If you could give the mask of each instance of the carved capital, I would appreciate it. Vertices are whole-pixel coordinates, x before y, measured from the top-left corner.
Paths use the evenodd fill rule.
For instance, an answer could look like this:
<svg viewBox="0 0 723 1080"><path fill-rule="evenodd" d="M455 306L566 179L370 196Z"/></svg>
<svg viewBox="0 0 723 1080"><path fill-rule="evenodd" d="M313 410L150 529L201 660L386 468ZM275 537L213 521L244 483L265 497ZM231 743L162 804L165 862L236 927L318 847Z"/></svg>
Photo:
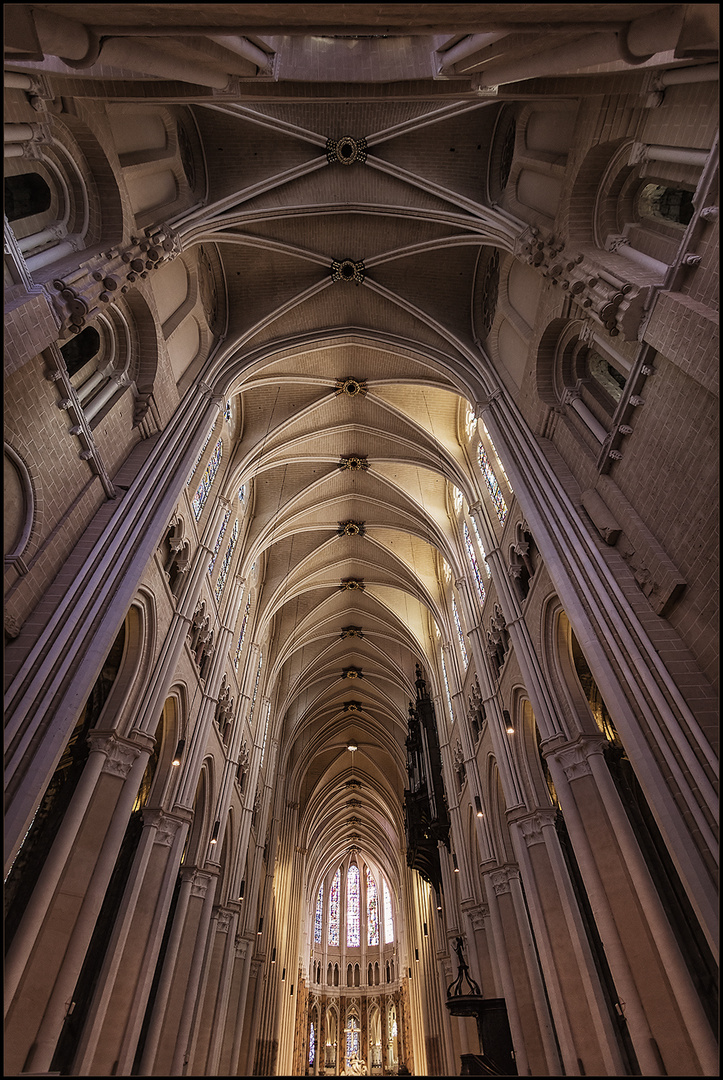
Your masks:
<svg viewBox="0 0 723 1080"><path fill-rule="evenodd" d="M227 934L231 926L233 916L233 912L225 909L219 909L217 913L216 927L218 932L225 933Z"/></svg>
<svg viewBox="0 0 723 1080"><path fill-rule="evenodd" d="M120 738L113 733L99 732L90 732L88 738L92 750L102 750L107 756L101 771L125 779L128 775L132 766L142 751L142 747L128 740Z"/></svg>
<svg viewBox="0 0 723 1080"><path fill-rule="evenodd" d="M540 810L523 818L518 819L516 823L528 847L544 842L543 829L546 826L554 823L556 811L552 810Z"/></svg>
<svg viewBox="0 0 723 1080"><path fill-rule="evenodd" d="M511 884L512 880L519 877L519 871L513 867L504 867L496 870L489 874L489 878L496 896L511 892Z"/></svg>
<svg viewBox="0 0 723 1080"><path fill-rule="evenodd" d="M572 780L591 773L589 757L593 754L602 752L605 741L601 739L586 739L564 747L557 751L552 751L550 756L554 757L562 768L568 780Z"/></svg>

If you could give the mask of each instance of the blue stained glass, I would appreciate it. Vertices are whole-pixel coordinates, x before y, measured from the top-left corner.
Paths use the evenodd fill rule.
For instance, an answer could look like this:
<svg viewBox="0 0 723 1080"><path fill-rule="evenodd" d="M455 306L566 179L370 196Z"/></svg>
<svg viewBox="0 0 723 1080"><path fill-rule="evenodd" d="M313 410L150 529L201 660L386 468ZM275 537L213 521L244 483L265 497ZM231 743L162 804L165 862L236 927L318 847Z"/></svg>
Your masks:
<svg viewBox="0 0 723 1080"><path fill-rule="evenodd" d="M219 439L204 472L196 492L192 500L192 506L195 519L199 520L212 486L219 467L222 455L222 441Z"/></svg>
<svg viewBox="0 0 723 1080"><path fill-rule="evenodd" d="M254 688L248 721L249 725L250 725L254 710L259 683L260 676L263 657L263 654L260 653Z"/></svg>
<svg viewBox="0 0 723 1080"><path fill-rule="evenodd" d="M463 526L463 532L465 545L470 563L472 567L480 601L483 605L486 597L485 588L479 570L471 541L469 531L465 522Z"/></svg>
<svg viewBox="0 0 723 1080"><path fill-rule="evenodd" d="M451 697L445 662L443 653L441 653L441 661L446 693L449 714L451 723L454 723L454 718Z"/></svg>
<svg viewBox="0 0 723 1080"><path fill-rule="evenodd" d="M249 595L246 606L238 639L235 657L234 660L234 668L236 672L238 672L239 662L250 609L251 601L251 596Z"/></svg>
<svg viewBox="0 0 723 1080"><path fill-rule="evenodd" d="M314 1023L312 1022L310 1026L309 1045L309 1066L313 1066L315 1058L315 1036Z"/></svg>
<svg viewBox="0 0 723 1080"><path fill-rule="evenodd" d="M511 493L513 492L513 490L505 470L488 430L483 421L482 426L491 447L500 470Z"/></svg>
<svg viewBox="0 0 723 1080"><path fill-rule="evenodd" d="M359 1055L360 1045L360 1037L359 1022L355 1017L351 1017L349 1021L349 1026L347 1030L347 1046L346 1059L348 1064L352 1054Z"/></svg>
<svg viewBox="0 0 723 1080"><path fill-rule="evenodd" d="M329 907L329 937L328 944L332 946L339 946L339 901L340 879L340 870L338 869L332 882L330 890Z"/></svg>
<svg viewBox="0 0 723 1080"><path fill-rule="evenodd" d="M480 444L478 448L478 453L479 463L499 520L501 524L504 524L508 511L502 492L483 446Z"/></svg>
<svg viewBox="0 0 723 1080"><path fill-rule="evenodd" d="M368 867L366 869L367 893L367 912L368 946L379 946L379 932L378 901L376 885Z"/></svg>
<svg viewBox="0 0 723 1080"><path fill-rule="evenodd" d="M323 897L323 882L319 889L317 900L315 916L314 939L314 944L321 944L322 940Z"/></svg>
<svg viewBox="0 0 723 1080"><path fill-rule="evenodd" d="M360 947L360 876L358 866L352 864L349 868L347 875L347 947Z"/></svg>
<svg viewBox="0 0 723 1080"><path fill-rule="evenodd" d="M214 430L216 421L215 420L208 432L202 447L186 481L186 486L190 485L196 470L203 456Z"/></svg>
<svg viewBox="0 0 723 1080"><path fill-rule="evenodd" d="M238 536L239 521L236 519L235 523L223 561L215 589L215 595L217 603L219 602L224 588L231 560Z"/></svg>
<svg viewBox="0 0 723 1080"><path fill-rule="evenodd" d="M246 492L246 486L245 484L240 487L238 494L238 498L240 502L245 504Z"/></svg>
<svg viewBox="0 0 723 1080"><path fill-rule="evenodd" d="M226 422L230 422L232 417L232 406L231 399L228 399L225 406L224 413L224 418Z"/></svg>
<svg viewBox="0 0 723 1080"><path fill-rule="evenodd" d="M230 516L230 510L225 515L217 537L212 556L209 563L208 573L211 575L213 571L217 557Z"/></svg>
<svg viewBox="0 0 723 1080"><path fill-rule="evenodd" d="M460 618L454 597L452 597L452 610L458 636L461 651L465 667L467 666L468 660Z"/></svg>
<svg viewBox="0 0 723 1080"><path fill-rule="evenodd" d="M383 880L384 921L384 928L385 944L393 943L394 935L392 907L391 896L386 881Z"/></svg>

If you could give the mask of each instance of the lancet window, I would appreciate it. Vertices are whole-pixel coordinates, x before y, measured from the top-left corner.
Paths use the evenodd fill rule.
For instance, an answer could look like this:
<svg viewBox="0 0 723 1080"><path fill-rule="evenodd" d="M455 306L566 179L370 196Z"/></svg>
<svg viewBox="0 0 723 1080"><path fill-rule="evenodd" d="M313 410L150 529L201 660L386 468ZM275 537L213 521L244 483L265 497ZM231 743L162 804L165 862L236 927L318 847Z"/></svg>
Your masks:
<svg viewBox="0 0 723 1080"><path fill-rule="evenodd" d="M314 932L314 944L321 944L322 940L323 901L323 882L319 889L317 900L315 915Z"/></svg>
<svg viewBox="0 0 723 1080"><path fill-rule="evenodd" d="M255 682L251 705L249 715L248 723L251 724L253 714L255 705L259 682L263 658L263 654L259 653L259 660Z"/></svg>
<svg viewBox="0 0 723 1080"><path fill-rule="evenodd" d="M463 532L465 545L474 576L481 605L485 603L486 593L479 569L466 522L463 527Z"/></svg>
<svg viewBox="0 0 723 1080"><path fill-rule="evenodd" d="M249 615L251 600L251 596L249 595L247 602L238 639L236 651L234 659L234 668L236 672L238 672L239 662Z"/></svg>
<svg viewBox="0 0 723 1080"><path fill-rule="evenodd" d="M367 919L368 941L369 946L379 946L379 931L378 900L376 884L368 867L366 869L367 891Z"/></svg>
<svg viewBox="0 0 723 1080"><path fill-rule="evenodd" d="M468 657L464 641L464 638L461 623L457 607L455 600L453 595L452 600L452 612L456 628L462 656L465 667L468 665Z"/></svg>
<svg viewBox="0 0 723 1080"><path fill-rule="evenodd" d="M239 521L236 519L234 526L221 568L215 590L216 601L219 602L224 588L228 572L238 536Z"/></svg>
<svg viewBox="0 0 723 1080"><path fill-rule="evenodd" d="M337 870L331 885L329 900L329 935L328 942L330 946L339 946L340 904L340 870Z"/></svg>
<svg viewBox="0 0 723 1080"><path fill-rule="evenodd" d="M475 521L473 517L470 517L476 540L482 557L484 568L488 578L492 576L486 558L486 553Z"/></svg>
<svg viewBox="0 0 723 1080"><path fill-rule="evenodd" d="M349 868L347 874L347 918L346 922L347 938L347 947L359 947L360 943L360 876L358 866L352 864Z"/></svg>
<svg viewBox="0 0 723 1080"><path fill-rule="evenodd" d="M215 420L209 430L196 460L187 478L186 485L190 485L197 468L202 458L213 433L215 426Z"/></svg>
<svg viewBox="0 0 723 1080"><path fill-rule="evenodd" d="M443 651L440 654L447 701L449 714L451 723L454 724L454 717L451 696L446 668Z"/></svg>
<svg viewBox="0 0 723 1080"><path fill-rule="evenodd" d="M504 524L508 512L508 508L484 447L480 444L478 448L478 454L479 464L500 523Z"/></svg>
<svg viewBox="0 0 723 1080"><path fill-rule="evenodd" d="M220 464L222 455L222 441L219 439L204 472L198 487L192 501L192 509L197 522L200 518L202 513Z"/></svg>
<svg viewBox="0 0 723 1080"><path fill-rule="evenodd" d="M513 489L500 458L496 450L494 443L484 422L481 423L486 437L488 441L501 473L511 493L513 492Z"/></svg>
<svg viewBox="0 0 723 1080"><path fill-rule="evenodd" d="M391 895L387 885L386 881L383 881L384 922L384 935L386 944L394 943L394 932L392 906Z"/></svg>
<svg viewBox="0 0 723 1080"><path fill-rule="evenodd" d="M223 538L230 516L230 510L225 515L219 531L209 564L208 572L210 576L213 571L218 553L220 549Z"/></svg>

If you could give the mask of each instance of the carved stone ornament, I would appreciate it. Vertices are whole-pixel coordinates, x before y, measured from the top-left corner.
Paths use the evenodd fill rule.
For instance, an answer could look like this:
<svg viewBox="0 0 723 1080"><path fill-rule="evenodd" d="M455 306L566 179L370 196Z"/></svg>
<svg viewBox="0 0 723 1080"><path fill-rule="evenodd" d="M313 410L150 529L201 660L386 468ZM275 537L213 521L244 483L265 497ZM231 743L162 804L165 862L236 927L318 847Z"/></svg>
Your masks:
<svg viewBox="0 0 723 1080"><path fill-rule="evenodd" d="M361 627L351 626L342 627L340 638L344 639L352 637L363 638L363 633Z"/></svg>
<svg viewBox="0 0 723 1080"><path fill-rule="evenodd" d="M343 703L344 712L348 712L359 713L362 711L362 703L354 700L350 700Z"/></svg>
<svg viewBox="0 0 723 1080"><path fill-rule="evenodd" d="M206 874L197 874L194 879L191 889L191 895L200 898L204 898L210 882L210 877Z"/></svg>
<svg viewBox="0 0 723 1080"><path fill-rule="evenodd" d="M576 779L582 776L591 774L591 770L586 749L581 745L576 745L560 751L555 755L564 772L567 779L572 780Z"/></svg>
<svg viewBox="0 0 723 1080"><path fill-rule="evenodd" d="M235 939L235 945L236 957L240 959L245 959L249 944L247 940L237 935Z"/></svg>
<svg viewBox="0 0 723 1080"><path fill-rule="evenodd" d="M493 871L490 875L490 880L496 895L499 896L511 892L511 878L519 876L517 870L510 868Z"/></svg>
<svg viewBox="0 0 723 1080"><path fill-rule="evenodd" d="M337 163L344 165L351 165L357 162L365 163L367 155L367 143L364 138L356 139L350 136L344 136L337 140L327 138L326 151L327 159L330 164Z"/></svg>
<svg viewBox="0 0 723 1080"><path fill-rule="evenodd" d="M343 669L341 677L344 679L350 679L363 678L362 670L363 669L351 666Z"/></svg>
<svg viewBox="0 0 723 1080"><path fill-rule="evenodd" d="M157 825L156 833L154 839L154 843L167 847L171 847L177 833L183 822L178 819L169 817L162 815ZM144 810L144 821L146 814Z"/></svg>
<svg viewBox="0 0 723 1080"><path fill-rule="evenodd" d="M365 533L365 523L350 520L345 522L339 522L338 536L363 536Z"/></svg>
<svg viewBox="0 0 723 1080"><path fill-rule="evenodd" d="M228 933L232 920L232 912L224 910L219 910L216 923L217 931L223 933Z"/></svg>
<svg viewBox="0 0 723 1080"><path fill-rule="evenodd" d="M485 919L489 917L489 908L485 905L480 905L477 910L468 912L469 918L474 931L480 931L485 929Z"/></svg>
<svg viewBox="0 0 723 1080"><path fill-rule="evenodd" d="M350 259L334 260L331 265L330 269L332 281L336 282L343 281L348 283L353 282L358 285L364 282L365 274L365 269L363 261L356 262Z"/></svg>
<svg viewBox="0 0 723 1080"><path fill-rule="evenodd" d="M366 471L369 467L368 461L366 455L341 455L338 467L343 471L347 470L352 471Z"/></svg>
<svg viewBox="0 0 723 1080"><path fill-rule="evenodd" d="M336 380L336 396L343 394L351 397L367 395L368 389L367 384L365 380L361 380L349 377L349 378Z"/></svg>
<svg viewBox="0 0 723 1080"><path fill-rule="evenodd" d="M528 817L518 820L516 823L528 847L544 842L544 839L542 830L544 825L548 823L541 815L536 813Z"/></svg>
<svg viewBox="0 0 723 1080"><path fill-rule="evenodd" d="M342 579L340 586L340 591L364 591L365 586L362 579L348 578L350 579Z"/></svg>
<svg viewBox="0 0 723 1080"><path fill-rule="evenodd" d="M131 743L113 738L105 747L107 755L102 772L125 779L128 775L132 766L141 752L141 747Z"/></svg>

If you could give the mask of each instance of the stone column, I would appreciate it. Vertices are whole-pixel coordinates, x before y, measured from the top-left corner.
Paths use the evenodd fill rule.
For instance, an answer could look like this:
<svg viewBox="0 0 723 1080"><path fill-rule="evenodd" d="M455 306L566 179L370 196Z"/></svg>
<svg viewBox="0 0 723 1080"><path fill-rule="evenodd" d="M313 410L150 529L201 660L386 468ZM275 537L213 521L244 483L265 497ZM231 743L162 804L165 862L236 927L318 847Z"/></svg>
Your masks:
<svg viewBox="0 0 723 1080"><path fill-rule="evenodd" d="M201 979L218 878L217 871L210 868L198 875L193 888L203 893L203 906L197 930L195 945L187 980L183 1006L179 1023L176 1045L169 1073L173 1076L183 1075L185 1066L190 1062L192 1049L191 1044L192 1027L195 1011L199 1004L198 991Z"/></svg>

